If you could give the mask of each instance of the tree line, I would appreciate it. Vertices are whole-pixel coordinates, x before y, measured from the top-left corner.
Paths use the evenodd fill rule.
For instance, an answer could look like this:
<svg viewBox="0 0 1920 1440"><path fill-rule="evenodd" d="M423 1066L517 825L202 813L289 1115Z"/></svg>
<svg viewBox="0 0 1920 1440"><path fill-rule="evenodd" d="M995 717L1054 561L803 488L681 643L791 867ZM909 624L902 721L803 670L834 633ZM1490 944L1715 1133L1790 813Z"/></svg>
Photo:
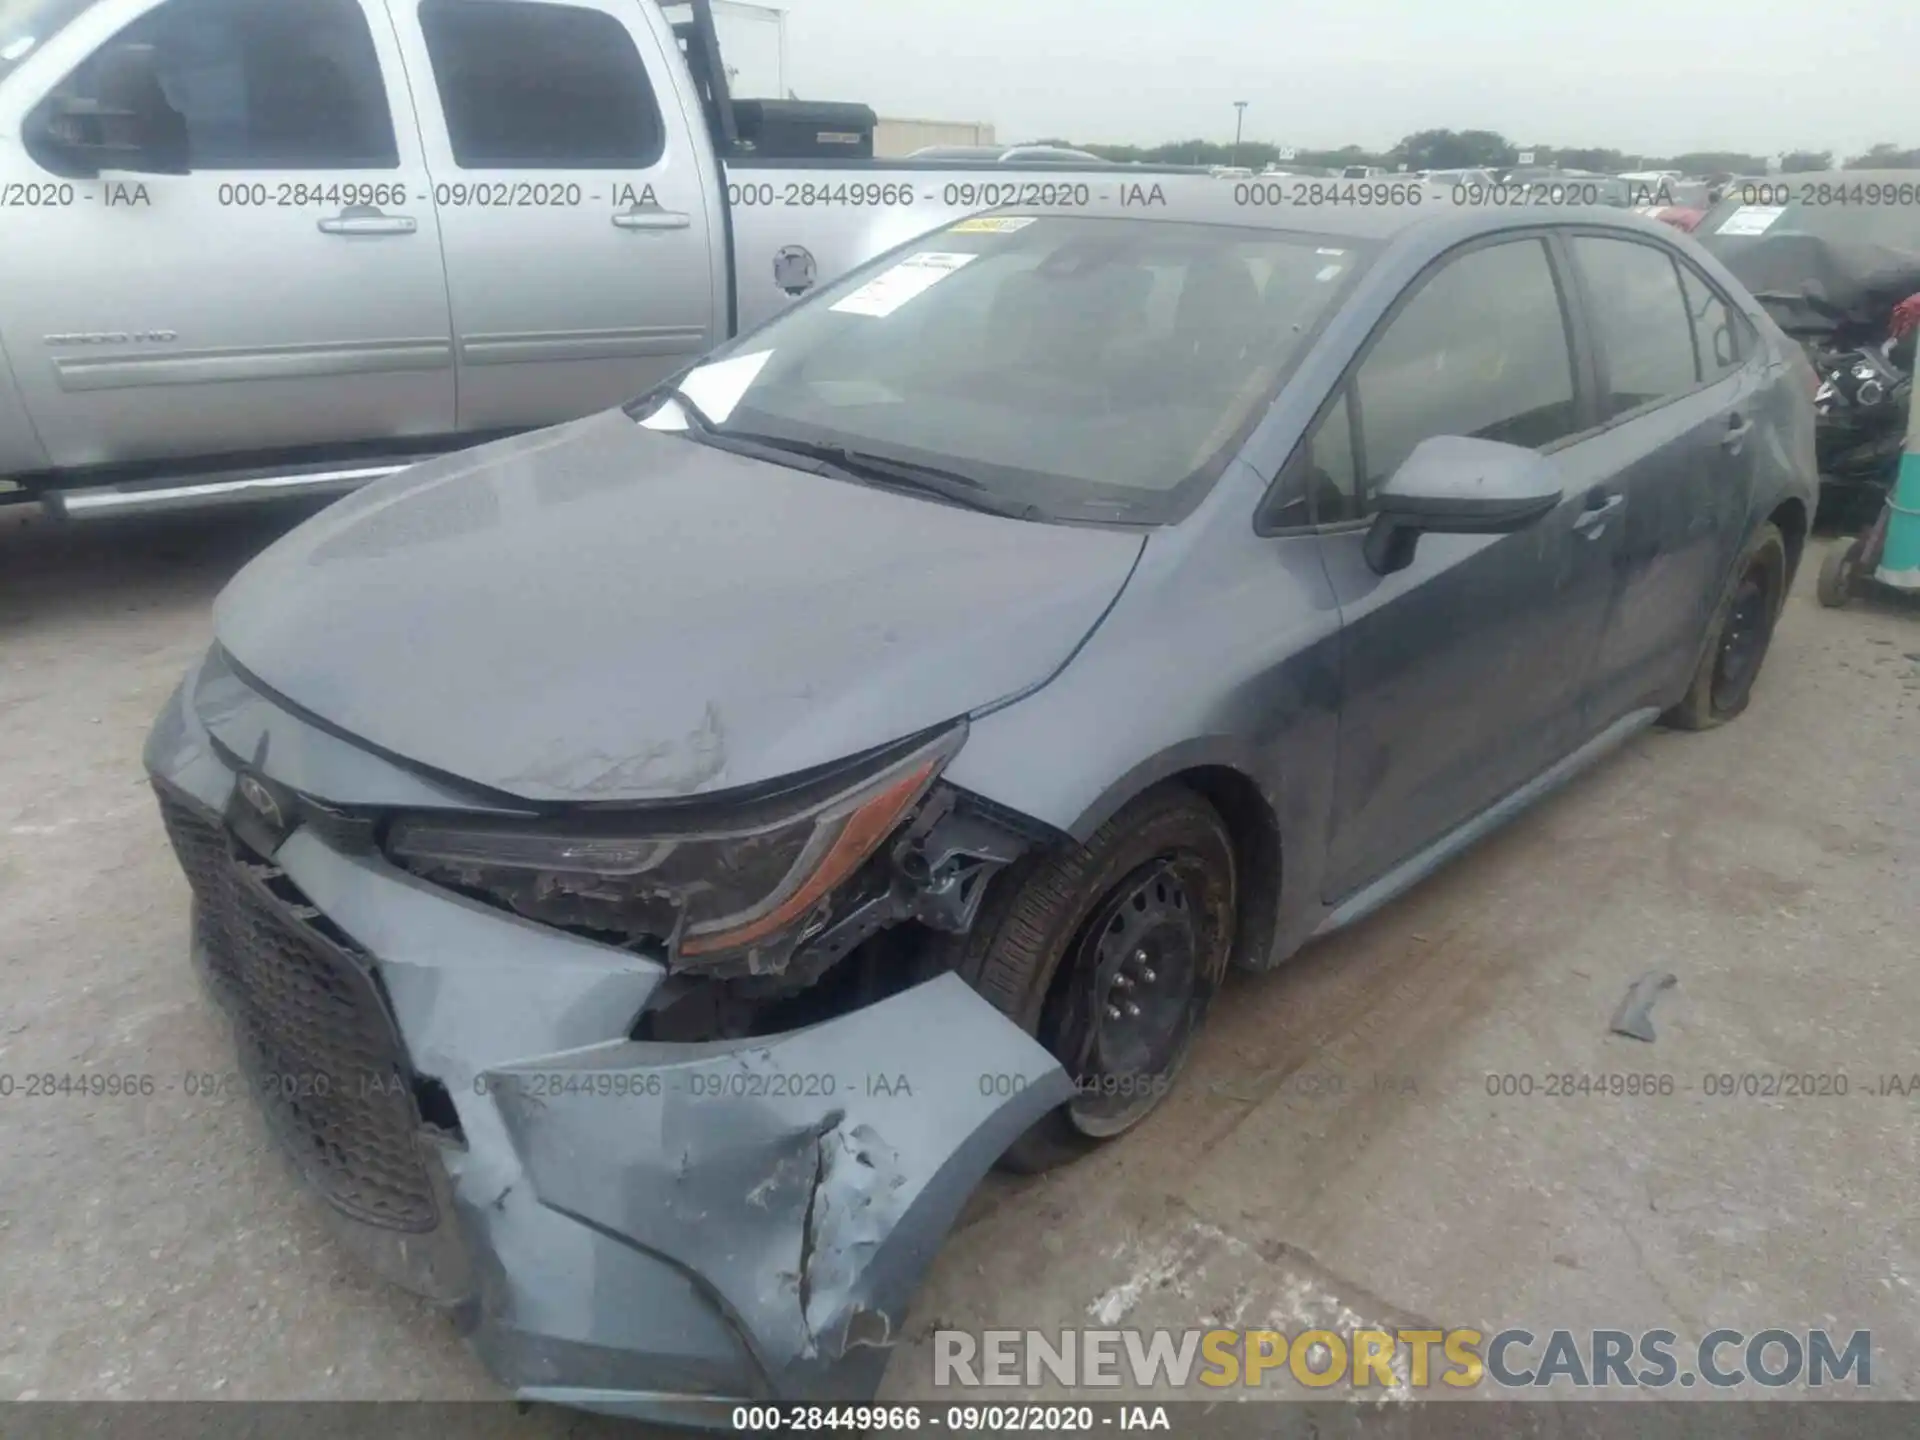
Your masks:
<svg viewBox="0 0 1920 1440"><path fill-rule="evenodd" d="M1522 153L1530 153L1535 165L1613 173L1635 170L1678 170L1689 175L1767 173L1771 157L1740 152L1688 152L1667 157L1611 149L1516 144L1492 131L1435 129L1411 134L1387 151L1372 151L1353 144L1334 150L1297 150L1289 161L1280 161L1281 146L1265 141L1246 140L1239 144L1195 139L1147 147L1074 142L1058 138L1032 142L1075 147L1117 162L1263 167L1272 163L1331 169L1356 166L1417 170L1514 167ZM1920 169L1920 148L1906 150L1890 142L1837 162L1833 151L1794 151L1781 157L1780 169L1788 174L1844 169Z"/></svg>

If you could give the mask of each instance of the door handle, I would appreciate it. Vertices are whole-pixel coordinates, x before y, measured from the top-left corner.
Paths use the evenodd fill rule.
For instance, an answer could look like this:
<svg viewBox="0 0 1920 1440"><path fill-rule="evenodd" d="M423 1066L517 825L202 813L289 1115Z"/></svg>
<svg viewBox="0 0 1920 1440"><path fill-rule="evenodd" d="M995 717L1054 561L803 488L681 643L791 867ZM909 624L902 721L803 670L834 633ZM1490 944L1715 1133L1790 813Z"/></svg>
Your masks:
<svg viewBox="0 0 1920 1440"><path fill-rule="evenodd" d="M369 235L412 234L419 228L414 217L386 215L374 206L349 206L344 209L339 216L320 220L316 227L323 233L348 236Z"/></svg>
<svg viewBox="0 0 1920 1440"><path fill-rule="evenodd" d="M656 209L641 210L637 208L613 215L612 224L618 228L637 231L660 231L684 229L689 227L691 220L690 214Z"/></svg>
<svg viewBox="0 0 1920 1440"><path fill-rule="evenodd" d="M1604 531L1607 520L1625 504L1626 496L1622 493L1606 494L1596 491L1589 498L1585 507L1572 523L1573 531L1586 535L1590 539L1598 538Z"/></svg>
<svg viewBox="0 0 1920 1440"><path fill-rule="evenodd" d="M1728 428L1720 440L1721 445L1731 450L1737 450L1754 427L1753 422L1736 414L1731 417Z"/></svg>

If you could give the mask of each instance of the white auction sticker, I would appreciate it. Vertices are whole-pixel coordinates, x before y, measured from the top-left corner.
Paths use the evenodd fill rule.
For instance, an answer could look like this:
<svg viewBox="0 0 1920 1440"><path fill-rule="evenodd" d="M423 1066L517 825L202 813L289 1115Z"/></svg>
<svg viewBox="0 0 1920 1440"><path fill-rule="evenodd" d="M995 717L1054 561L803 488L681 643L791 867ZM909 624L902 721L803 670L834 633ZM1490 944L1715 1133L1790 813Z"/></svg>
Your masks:
<svg viewBox="0 0 1920 1440"><path fill-rule="evenodd" d="M1755 206L1743 205L1736 209L1717 229L1717 234L1740 236L1751 236L1763 234L1785 213L1786 206Z"/></svg>
<svg viewBox="0 0 1920 1440"><path fill-rule="evenodd" d="M831 306L832 311L883 318L976 258L976 254L948 252L920 252L909 257L864 284Z"/></svg>

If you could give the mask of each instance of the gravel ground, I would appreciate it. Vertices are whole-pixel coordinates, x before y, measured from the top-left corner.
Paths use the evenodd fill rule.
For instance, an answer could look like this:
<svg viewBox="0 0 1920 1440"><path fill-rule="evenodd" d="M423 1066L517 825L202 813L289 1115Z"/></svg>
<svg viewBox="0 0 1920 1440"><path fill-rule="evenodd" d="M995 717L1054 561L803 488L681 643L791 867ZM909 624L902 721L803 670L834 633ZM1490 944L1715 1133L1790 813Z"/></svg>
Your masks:
<svg viewBox="0 0 1920 1440"><path fill-rule="evenodd" d="M888 1378L892 1395L929 1394L930 1327L1302 1323L1424 1319L1438 1325L1671 1328L1690 1340L1717 1326L1872 1329L1877 1395L1920 1392L1920 1099L1870 1093L1883 1075L1920 1073L1913 1021L1920 1012L1920 610L1881 600L1830 613L1813 603L1811 553L1748 716L1710 735L1651 733L1388 910L1269 977L1236 979L1179 1091L1135 1138L1038 1181L989 1180L940 1255ZM0 1098L0 1398L491 1398L498 1393L443 1321L338 1254L241 1099L188 1096L182 1077L232 1066L227 1039L185 962L186 895L139 771L140 741L169 688L209 639L208 602L228 575L290 521L284 512L66 530L0 511L0 1075L87 1071L158 1078L151 1098ZM1673 1074L1675 1093L1635 1099L1488 1095L1487 1075L1624 1072ZM1846 1098L1710 1098L1703 1075L1845 1074ZM1632 979L1656 965L1680 977L1656 1008L1653 1045L1608 1035L1607 1020ZM596 1423L502 1408L497 1423L524 1434Z"/></svg>

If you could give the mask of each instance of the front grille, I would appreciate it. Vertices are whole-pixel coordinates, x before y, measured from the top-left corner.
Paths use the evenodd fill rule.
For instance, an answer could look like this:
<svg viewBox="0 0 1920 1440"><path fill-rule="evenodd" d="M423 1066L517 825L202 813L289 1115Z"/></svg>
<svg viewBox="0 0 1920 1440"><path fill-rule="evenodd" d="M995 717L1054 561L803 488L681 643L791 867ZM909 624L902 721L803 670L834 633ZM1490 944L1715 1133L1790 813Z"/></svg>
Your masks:
<svg viewBox="0 0 1920 1440"><path fill-rule="evenodd" d="M232 1017L241 1063L273 1131L307 1179L331 1204L352 1217L386 1228L415 1232L434 1229L439 1217L418 1139L422 1124L396 1033L369 967L302 897L277 867L246 857L215 817L163 788L156 787L165 828L194 892L198 931L215 990Z"/></svg>

